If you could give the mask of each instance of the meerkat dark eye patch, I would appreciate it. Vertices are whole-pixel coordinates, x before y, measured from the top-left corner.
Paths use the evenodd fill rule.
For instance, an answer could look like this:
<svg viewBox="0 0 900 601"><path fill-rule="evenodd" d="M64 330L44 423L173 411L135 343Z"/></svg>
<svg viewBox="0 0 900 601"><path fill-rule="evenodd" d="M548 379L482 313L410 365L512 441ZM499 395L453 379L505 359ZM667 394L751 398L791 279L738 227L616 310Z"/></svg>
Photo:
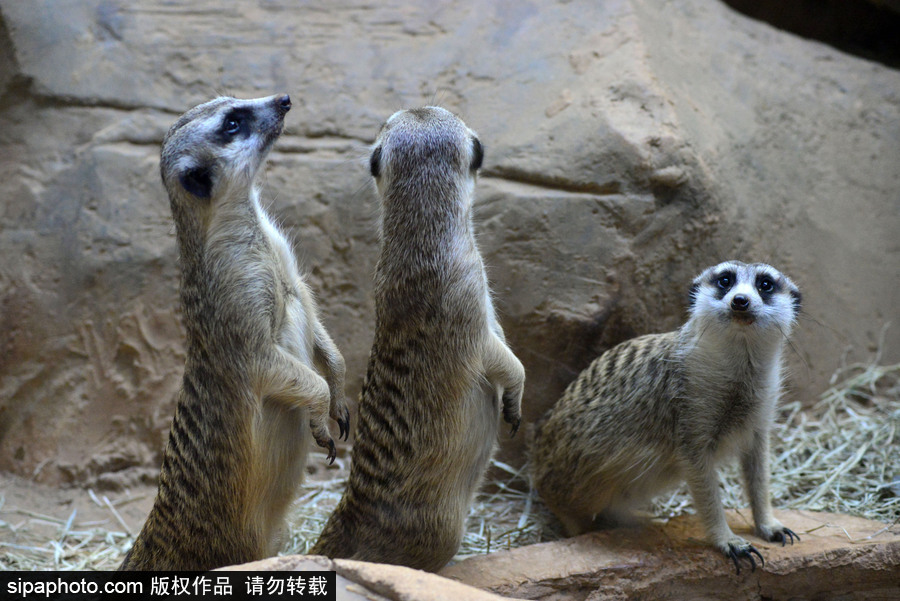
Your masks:
<svg viewBox="0 0 900 601"><path fill-rule="evenodd" d="M236 108L229 111L223 118L219 131L220 142L224 144L237 137L245 137L249 135L251 122L253 115L250 109Z"/></svg>
<svg viewBox="0 0 900 601"><path fill-rule="evenodd" d="M369 163L370 171L371 175L376 178L380 176L380 165L382 148L378 145L373 151L370 157Z"/></svg>
<svg viewBox="0 0 900 601"><path fill-rule="evenodd" d="M180 179L181 184L187 192L199 198L206 199L211 198L211 193L213 184L212 179L212 170L204 165L187 170L181 174Z"/></svg>
<svg viewBox="0 0 900 601"><path fill-rule="evenodd" d="M761 274L757 276L755 284L758 291L762 299L767 302L770 297L780 291L781 288L779 282L768 275L764 274Z"/></svg>
<svg viewBox="0 0 900 601"><path fill-rule="evenodd" d="M715 295L717 300L721 300L734 285L736 281L736 274L730 271L726 271L713 277L713 283L716 288Z"/></svg>
<svg viewBox="0 0 900 601"><path fill-rule="evenodd" d="M473 156L472 161L470 167L472 171L476 171L481 168L483 162L484 154L484 149L479 139L476 136L473 140Z"/></svg>

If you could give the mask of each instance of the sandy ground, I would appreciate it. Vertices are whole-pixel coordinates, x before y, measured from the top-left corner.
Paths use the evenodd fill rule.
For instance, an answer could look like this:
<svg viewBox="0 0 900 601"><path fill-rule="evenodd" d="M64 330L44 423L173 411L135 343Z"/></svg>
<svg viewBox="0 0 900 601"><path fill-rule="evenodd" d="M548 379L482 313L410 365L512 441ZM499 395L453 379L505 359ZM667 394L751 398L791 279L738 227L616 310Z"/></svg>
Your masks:
<svg viewBox="0 0 900 601"><path fill-rule="evenodd" d="M10 556L27 556L37 554L35 563L46 569L53 553L47 548L47 541L64 540L63 531L127 532L135 535L140 529L152 505L156 490L156 486L143 486L116 493L91 491L80 488L59 488L42 485L14 475L0 473L0 560L6 569L27 569L29 565ZM114 569L122 558L111 555L105 561L105 569ZM41 555L48 555L45 561L41 561ZM28 551L36 548L44 551Z"/></svg>

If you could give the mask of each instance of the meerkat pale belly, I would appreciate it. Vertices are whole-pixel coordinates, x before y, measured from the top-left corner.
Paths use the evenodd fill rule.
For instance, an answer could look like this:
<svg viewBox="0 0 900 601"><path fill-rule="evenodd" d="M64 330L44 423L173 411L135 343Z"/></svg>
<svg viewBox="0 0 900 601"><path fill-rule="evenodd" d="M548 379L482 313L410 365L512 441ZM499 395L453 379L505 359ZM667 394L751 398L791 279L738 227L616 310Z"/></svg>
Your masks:
<svg viewBox="0 0 900 601"><path fill-rule="evenodd" d="M583 532L599 522L613 523L669 487L686 480L711 543L736 562L746 557L754 567L753 555L761 557L749 542L733 534L726 522L718 490L717 467L724 461L739 457L758 535L766 541L792 542L797 536L773 517L769 492L768 437L781 385L782 352L800 307L800 293L790 280L771 266L731 261L712 267L696 278L691 289L690 319L676 332L648 335L624 342L601 355L567 389L538 427L531 454L532 478L540 494L571 535Z"/></svg>
<svg viewBox="0 0 900 601"><path fill-rule="evenodd" d="M187 336L185 371L161 471L158 495L147 521L120 568L128 570L204 570L259 559L275 553L284 514L304 473L310 435L334 457L334 445L328 430L328 416L338 419L342 435L348 431L348 415L343 396L344 361L319 320L311 293L300 275L289 244L260 206L256 177L275 139L279 136L291 100L285 95L253 100L219 98L188 111L169 130L162 145L161 173L170 199L182 268L181 299Z"/></svg>
<svg viewBox="0 0 900 601"><path fill-rule="evenodd" d="M380 195L382 249L375 276L376 330L360 401L349 482L343 497L311 553L437 570L449 561L459 548L467 512L493 452L501 415L515 430L519 422L525 370L507 346L494 313L481 256L475 242L471 217L476 172L482 162L482 147L475 134L450 112L434 107L396 113L384 125L374 145L370 165Z"/></svg>

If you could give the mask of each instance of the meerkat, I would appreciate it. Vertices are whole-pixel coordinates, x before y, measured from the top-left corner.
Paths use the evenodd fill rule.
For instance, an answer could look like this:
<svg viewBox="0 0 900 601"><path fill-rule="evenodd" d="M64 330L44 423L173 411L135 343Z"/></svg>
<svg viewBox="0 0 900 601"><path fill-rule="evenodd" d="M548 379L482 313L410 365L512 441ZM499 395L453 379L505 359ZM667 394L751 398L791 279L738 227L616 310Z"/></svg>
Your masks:
<svg viewBox="0 0 900 601"><path fill-rule="evenodd" d="M397 112L388 119L378 134L370 158L370 170L376 182L381 212L381 253L376 267L374 291L376 314L375 336L360 397L348 486L311 553L329 556L403 565L436 572L458 551L471 502L494 451L501 414L514 435L519 425L525 376L523 366L508 347L494 311L483 262L474 238L472 218L475 180L483 159L483 147L475 133L453 114L437 106Z"/></svg>
<svg viewBox="0 0 900 601"><path fill-rule="evenodd" d="M349 433L349 416L343 394L344 360L318 318L311 291L298 270L291 245L260 206L258 174L292 104L286 94L251 100L221 97L189 110L171 127L163 141L160 168L174 218L182 274L180 294L187 337L185 370L160 474L158 494L147 521L119 569L132 570L206 570L268 557L276 551L283 517L305 472L310 434L333 462L336 449L328 428L328 416L338 421L341 437Z"/></svg>
<svg viewBox="0 0 900 601"><path fill-rule="evenodd" d="M678 331L643 336L621 343L601 355L571 383L537 428L531 454L532 483L572 537L598 524L613 525L627 519L631 508L686 480L709 540L740 569L739 559L746 558L755 570L754 555L764 561L756 547L730 530L720 498L717 466L735 456L739 458L758 536L766 541L791 542L800 538L773 516L769 488L769 433L781 387L783 349L801 306L801 294L791 280L770 265L728 261L707 269L692 282L688 320Z"/></svg>

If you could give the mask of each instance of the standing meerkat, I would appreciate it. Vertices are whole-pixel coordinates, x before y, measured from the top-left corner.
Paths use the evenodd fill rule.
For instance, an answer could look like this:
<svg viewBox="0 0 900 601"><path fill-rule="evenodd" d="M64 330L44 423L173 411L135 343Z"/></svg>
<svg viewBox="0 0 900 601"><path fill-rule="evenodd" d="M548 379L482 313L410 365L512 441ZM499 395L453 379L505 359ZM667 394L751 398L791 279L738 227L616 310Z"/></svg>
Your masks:
<svg viewBox="0 0 900 601"><path fill-rule="evenodd" d="M483 160L483 148L475 133L450 112L436 106L397 112L385 122L373 147L369 165L380 197L382 248L375 275L376 333L360 398L350 476L346 491L310 553L394 564L434 571L445 565L458 550L470 505L494 450L501 413L515 434L520 421L525 369L507 346L494 312L484 266L473 234L472 211L476 173Z"/></svg>
<svg viewBox="0 0 900 601"><path fill-rule="evenodd" d="M686 479L709 540L740 568L739 558L747 558L755 570L754 555L764 560L751 543L730 531L720 497L717 466L730 457L739 456L758 536L767 541L792 542L799 537L773 517L769 488L769 433L781 387L782 352L800 308L801 295L791 280L769 265L729 261L707 269L693 281L690 294L690 318L678 331L643 336L618 344L595 360L566 390L538 428L532 449L531 464L533 481L542 498L561 521L570 537L591 529L596 515L602 523L616 523L634 507Z"/></svg>
<svg viewBox="0 0 900 601"><path fill-rule="evenodd" d="M181 296L187 338L185 370L160 474L159 491L148 519L120 568L127 570L206 570L263 558L275 553L285 513L305 472L310 433L333 462L335 447L327 426L329 415L338 422L343 437L349 432L349 416L343 396L344 360L318 318L310 290L300 274L290 244L260 206L257 176L273 143L281 133L285 115L292 105L287 94L251 100L221 97L191 109L172 126L163 140L160 171L171 202L182 271Z"/></svg>

